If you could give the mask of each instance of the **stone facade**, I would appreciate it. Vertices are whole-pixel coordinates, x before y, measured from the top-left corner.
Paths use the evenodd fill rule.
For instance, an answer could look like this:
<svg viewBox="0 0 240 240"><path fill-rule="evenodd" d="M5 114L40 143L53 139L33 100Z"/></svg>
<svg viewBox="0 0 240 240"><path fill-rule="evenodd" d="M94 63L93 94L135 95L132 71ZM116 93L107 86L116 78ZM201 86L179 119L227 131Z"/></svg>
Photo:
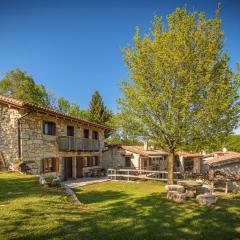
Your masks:
<svg viewBox="0 0 240 240"><path fill-rule="evenodd" d="M153 156L142 156L141 153L137 153L129 150L124 149L124 146L118 145L109 146L104 152L103 150L103 166L105 169L112 168L121 168L142 169L150 169L154 167L154 166L158 166L156 170L165 171L167 168L167 159L166 155L161 155L161 154ZM130 158L130 166L126 166L126 158ZM147 151L146 149L145 154L147 154L148 150Z"/></svg>
<svg viewBox="0 0 240 240"><path fill-rule="evenodd" d="M0 151L2 152L4 157L7 162L12 162L16 159L18 158L18 123L17 119L21 116L21 114L18 110L11 108L10 108L6 105L4 105L0 104Z"/></svg>
<svg viewBox="0 0 240 240"><path fill-rule="evenodd" d="M0 102L0 150L3 154L6 161L12 162L20 156L22 161L28 165L34 174L42 174L42 160L48 158L55 158L59 159L59 172L53 174L57 175L63 178L64 176L64 157L72 157L72 177L76 179L76 157L78 156L87 157L98 156L99 161L98 166L83 167L83 174L87 172L91 168L100 168L102 164L102 150L104 146L104 129L93 126L91 124L87 125L83 123L62 118L56 114L56 116L48 114L40 113L36 111L30 111L27 109L14 108L9 105ZM67 126L74 127L74 137L79 138L83 138L83 133L84 129L89 129L89 139L92 139L92 131L98 132L99 146L100 146L98 151L59 151L58 137L63 136L67 136ZM47 135L43 134L43 121L47 121L55 123L56 127L56 135Z"/></svg>

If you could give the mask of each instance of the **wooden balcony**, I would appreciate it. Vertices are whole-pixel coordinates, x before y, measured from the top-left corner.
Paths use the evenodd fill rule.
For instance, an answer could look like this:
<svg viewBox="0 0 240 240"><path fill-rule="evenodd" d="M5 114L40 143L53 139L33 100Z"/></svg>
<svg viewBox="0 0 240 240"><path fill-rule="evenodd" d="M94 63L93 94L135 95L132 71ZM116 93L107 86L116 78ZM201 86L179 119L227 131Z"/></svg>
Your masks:
<svg viewBox="0 0 240 240"><path fill-rule="evenodd" d="M100 149L100 144L99 140L83 138L74 137L70 136L60 136L59 138L58 136L58 141L59 151L99 151Z"/></svg>

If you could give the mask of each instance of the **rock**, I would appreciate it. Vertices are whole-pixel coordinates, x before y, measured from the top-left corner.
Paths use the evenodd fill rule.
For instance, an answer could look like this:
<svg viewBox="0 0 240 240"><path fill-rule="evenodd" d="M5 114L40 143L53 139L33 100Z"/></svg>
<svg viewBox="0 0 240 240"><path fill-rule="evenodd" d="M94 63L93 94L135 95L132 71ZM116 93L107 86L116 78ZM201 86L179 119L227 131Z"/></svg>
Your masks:
<svg viewBox="0 0 240 240"><path fill-rule="evenodd" d="M66 194L67 194L72 197L73 201L77 204L81 204L81 203L78 199L75 193L71 188L66 185L62 185L62 188L65 190Z"/></svg>
<svg viewBox="0 0 240 240"><path fill-rule="evenodd" d="M203 185L199 187L197 187L196 191L197 195L201 194L210 193L210 195L213 191L212 186L208 185Z"/></svg>
<svg viewBox="0 0 240 240"><path fill-rule="evenodd" d="M14 168L13 163L9 163L8 167L8 171L14 171Z"/></svg>
<svg viewBox="0 0 240 240"><path fill-rule="evenodd" d="M45 179L41 174L39 177L39 183L42 185L46 185L47 183Z"/></svg>
<svg viewBox="0 0 240 240"><path fill-rule="evenodd" d="M211 204L216 203L217 199L218 198L214 195L210 194L199 194L201 195L197 195L196 200L196 201L202 205L210 206Z"/></svg>
<svg viewBox="0 0 240 240"><path fill-rule="evenodd" d="M61 178L57 177L53 179L51 183L51 186L55 187L60 186L60 179Z"/></svg>
<svg viewBox="0 0 240 240"><path fill-rule="evenodd" d="M180 193L176 191L168 191L167 196L167 197L169 200L173 200L174 202L181 203L186 201L186 194L184 193Z"/></svg>
<svg viewBox="0 0 240 240"><path fill-rule="evenodd" d="M178 193L177 191L168 191L167 194L167 199L172 200L173 200L174 196L174 195Z"/></svg>
<svg viewBox="0 0 240 240"><path fill-rule="evenodd" d="M236 193L240 192L240 181L234 181L233 184L233 192Z"/></svg>
<svg viewBox="0 0 240 240"><path fill-rule="evenodd" d="M182 193L186 190L185 189L183 186L179 185L166 185L165 187L167 191L176 191L180 193Z"/></svg>
<svg viewBox="0 0 240 240"><path fill-rule="evenodd" d="M193 198L195 196L195 192L191 190L186 190L186 194L185 192L187 198Z"/></svg>

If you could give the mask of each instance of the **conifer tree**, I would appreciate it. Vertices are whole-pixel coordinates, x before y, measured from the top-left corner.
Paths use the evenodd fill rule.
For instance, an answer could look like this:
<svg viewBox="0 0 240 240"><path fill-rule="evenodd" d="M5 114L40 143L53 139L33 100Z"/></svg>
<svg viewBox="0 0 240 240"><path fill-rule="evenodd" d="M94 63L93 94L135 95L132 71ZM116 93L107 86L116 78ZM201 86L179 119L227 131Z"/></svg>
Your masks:
<svg viewBox="0 0 240 240"><path fill-rule="evenodd" d="M104 124L108 122L112 115L112 112L105 107L107 106L105 106L102 98L98 91L95 91L94 94L93 94L90 102L88 111L89 119L90 120L95 122Z"/></svg>

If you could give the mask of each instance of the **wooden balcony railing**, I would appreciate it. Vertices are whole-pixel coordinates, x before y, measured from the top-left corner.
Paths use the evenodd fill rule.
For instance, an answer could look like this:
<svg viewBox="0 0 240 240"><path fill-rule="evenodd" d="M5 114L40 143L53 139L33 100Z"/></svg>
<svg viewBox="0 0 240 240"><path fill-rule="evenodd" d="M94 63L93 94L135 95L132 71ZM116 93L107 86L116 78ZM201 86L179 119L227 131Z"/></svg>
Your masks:
<svg viewBox="0 0 240 240"><path fill-rule="evenodd" d="M99 140L93 139L80 138L76 137L68 136L61 136L59 137L58 138L58 142L59 150L62 151L99 151L100 149L100 144Z"/></svg>
<svg viewBox="0 0 240 240"><path fill-rule="evenodd" d="M127 169L108 169L108 178L114 180L129 180L127 181L140 179L149 180L167 181L168 177L168 172L166 171L159 171L147 170ZM174 180L175 182L178 180L183 178L182 174L179 172L174 172Z"/></svg>

